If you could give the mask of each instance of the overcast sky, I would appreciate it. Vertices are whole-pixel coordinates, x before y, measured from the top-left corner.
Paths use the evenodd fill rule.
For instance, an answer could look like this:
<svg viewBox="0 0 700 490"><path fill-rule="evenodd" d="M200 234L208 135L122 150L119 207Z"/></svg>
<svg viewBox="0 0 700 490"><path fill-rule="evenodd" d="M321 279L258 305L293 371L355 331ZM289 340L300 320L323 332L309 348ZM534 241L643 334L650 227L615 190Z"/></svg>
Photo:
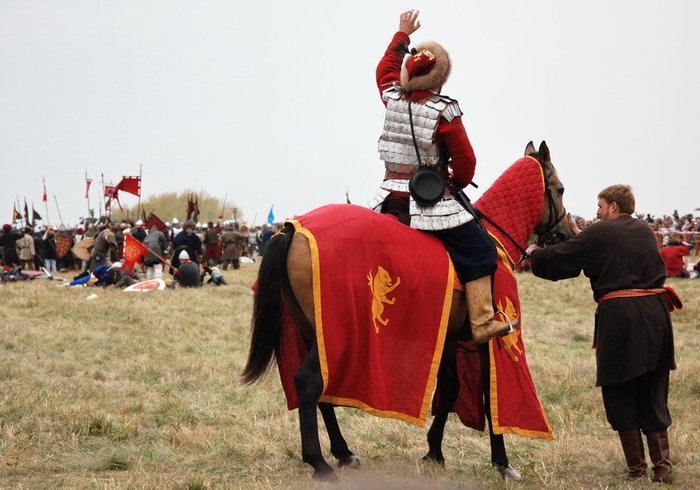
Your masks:
<svg viewBox="0 0 700 490"><path fill-rule="evenodd" d="M401 10L420 8L422 25L411 41L436 40L450 52L454 70L442 92L459 100L465 125L477 156L475 198L522 153L528 140L546 140L566 188L565 203L570 212L592 218L599 189L614 183L630 183L637 194L637 211L655 214L688 213L700 206L700 173L695 150L700 138L700 65L698 61L700 4L696 1L532 1L352 2L132 1L0 0L0 222L8 221L17 196L42 212L42 176L46 178L51 222L58 223L54 194L67 224L86 214L84 174L116 184L123 175L136 175L143 164L143 196L188 189L205 191L240 206L247 221L264 222L272 204L277 221L325 204L344 201L346 188L354 204L365 205L377 190L384 171L375 149L384 116L374 78L375 67L396 29ZM122 203L135 205L137 197L123 193ZM98 186L93 186L91 205L96 206Z"/></svg>

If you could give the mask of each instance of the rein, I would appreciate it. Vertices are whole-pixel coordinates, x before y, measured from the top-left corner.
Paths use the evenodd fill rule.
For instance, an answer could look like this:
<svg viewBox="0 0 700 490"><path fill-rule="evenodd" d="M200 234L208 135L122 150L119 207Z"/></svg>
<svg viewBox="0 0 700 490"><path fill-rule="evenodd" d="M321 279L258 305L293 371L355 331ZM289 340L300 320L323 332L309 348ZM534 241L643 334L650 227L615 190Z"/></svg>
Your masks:
<svg viewBox="0 0 700 490"><path fill-rule="evenodd" d="M549 213L549 220L544 230L540 233L536 232L539 236L536 244L541 247L546 244L551 243L555 240L557 234L552 234L551 231L566 216L566 211L563 209L562 214L557 217L556 216L556 208L551 188L549 184L549 178L553 172L552 170L544 174L544 182L545 186L544 195L545 199L548 203ZM555 219L551 218L556 217Z"/></svg>

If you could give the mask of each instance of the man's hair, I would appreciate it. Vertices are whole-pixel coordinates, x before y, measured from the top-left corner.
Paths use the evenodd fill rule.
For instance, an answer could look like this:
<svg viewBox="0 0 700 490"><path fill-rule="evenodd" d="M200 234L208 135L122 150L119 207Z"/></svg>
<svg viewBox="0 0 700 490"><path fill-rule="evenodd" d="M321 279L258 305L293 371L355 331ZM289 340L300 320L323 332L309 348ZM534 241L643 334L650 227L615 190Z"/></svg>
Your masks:
<svg viewBox="0 0 700 490"><path fill-rule="evenodd" d="M621 213L628 214L633 214L635 209L635 199L631 187L627 185L618 184L607 187L598 193L598 198L604 199L610 204L616 202Z"/></svg>

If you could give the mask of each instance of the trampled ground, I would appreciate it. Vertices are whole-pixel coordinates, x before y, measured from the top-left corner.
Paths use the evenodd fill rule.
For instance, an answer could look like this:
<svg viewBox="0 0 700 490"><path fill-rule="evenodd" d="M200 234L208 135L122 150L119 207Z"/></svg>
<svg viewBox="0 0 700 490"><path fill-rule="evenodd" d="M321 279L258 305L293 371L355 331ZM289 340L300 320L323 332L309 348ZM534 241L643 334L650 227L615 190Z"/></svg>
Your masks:
<svg viewBox="0 0 700 490"><path fill-rule="evenodd" d="M0 487L45 488L306 488L313 485L310 468L301 462L297 412L287 412L275 371L259 385L243 388L237 380L247 355L252 296L250 289L258 266L245 264L242 270L226 272L230 287L128 294L116 290L59 288L45 280L0 286ZM523 474L523 481L508 486L522 488L582 488L627 487L618 477L625 467L617 439L606 423L599 390L594 387L594 353L590 350L594 305L585 277L553 284L522 273L519 277L525 340L530 368L557 440L551 442L506 435L506 443L511 463ZM450 420L445 438L446 470L419 462L426 450L425 431L401 422L375 418L353 409L338 409L339 420L349 444L363 462L363 469L340 471L341 488L496 488L506 486L490 466L488 437ZM686 302L686 308L674 314L678 370L672 373L670 405L675 421L670 432L677 487L696 488L700 485L700 409L700 281L669 281ZM658 486L643 482L634 488ZM99 298L86 300L94 292Z"/></svg>

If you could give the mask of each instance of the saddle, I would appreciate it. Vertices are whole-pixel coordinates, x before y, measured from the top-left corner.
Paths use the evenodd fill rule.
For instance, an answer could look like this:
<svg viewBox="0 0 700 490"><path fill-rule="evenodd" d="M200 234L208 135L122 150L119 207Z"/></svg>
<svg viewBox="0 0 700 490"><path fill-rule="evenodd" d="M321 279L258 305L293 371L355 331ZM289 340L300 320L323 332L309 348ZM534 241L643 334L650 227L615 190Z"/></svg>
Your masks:
<svg viewBox="0 0 700 490"><path fill-rule="evenodd" d="M398 221L406 226L410 226L411 219L409 209L409 199L405 197L392 196L386 197L386 199L382 205L381 212L383 214L390 214L397 217Z"/></svg>

